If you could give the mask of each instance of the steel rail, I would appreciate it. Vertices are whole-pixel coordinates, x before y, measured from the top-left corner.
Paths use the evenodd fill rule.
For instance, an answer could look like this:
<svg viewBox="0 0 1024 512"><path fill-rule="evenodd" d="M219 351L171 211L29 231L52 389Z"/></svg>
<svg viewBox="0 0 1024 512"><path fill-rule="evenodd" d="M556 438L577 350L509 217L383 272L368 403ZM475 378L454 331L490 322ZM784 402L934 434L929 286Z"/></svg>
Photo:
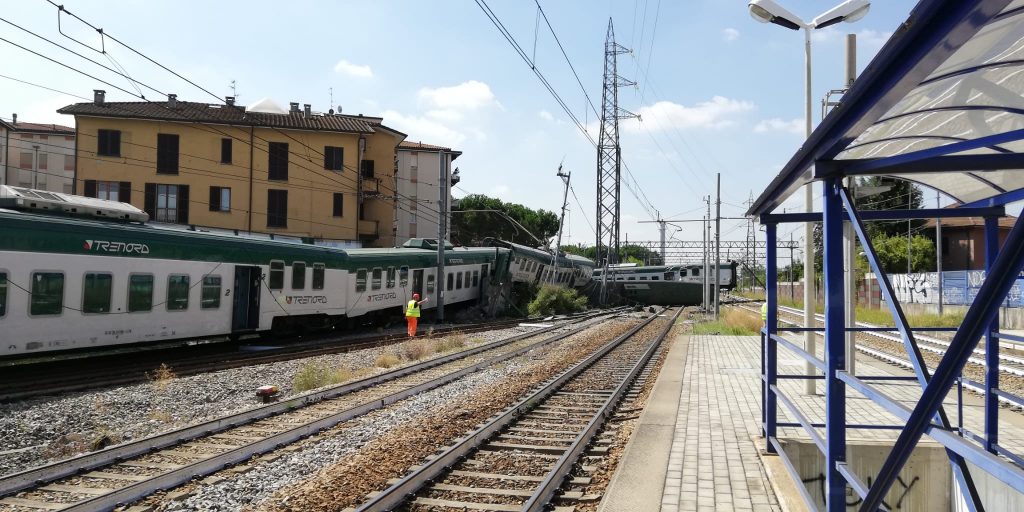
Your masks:
<svg viewBox="0 0 1024 512"><path fill-rule="evenodd" d="M641 357L624 379L596 413L586 428L559 459L530 499L523 506L523 511L538 512L545 510L557 491L562 487L565 479L573 469L573 465L591 442L593 438L612 414L626 392L649 361L654 355L682 312L684 308L679 307L671 319L662 330L648 349Z"/></svg>
<svg viewBox="0 0 1024 512"><path fill-rule="evenodd" d="M649 324L668 308L663 309L608 343L582 361L549 380L543 386L473 432L464 437L441 453L372 498L357 508L355 512L383 512L395 509L428 483L489 439L512 423L519 417L553 394L567 382L584 371Z"/></svg>
<svg viewBox="0 0 1024 512"><path fill-rule="evenodd" d="M535 337L567 326L557 325L509 337L467 350L333 387L317 392L242 412L87 454L20 472L0 479L0 497L8 495L80 473L116 463L190 441L345 395L528 338ZM246 459L252 455L270 450L356 416L458 378L495 362L493 358L454 373L443 376L415 387L288 431L257 442L175 470L173 479L166 474L158 476L159 482L154 485L142 485L152 480L129 486L134 489L153 487L149 492L174 486L171 481L182 483L196 476L214 471ZM560 340L589 327L588 321L598 317L617 314L604 312L577 319L567 325L585 323L565 333L559 334L500 357L509 358L544 344ZM115 506L145 496L136 492L122 494L119 489L117 499L105 505L107 494L79 504L90 503L90 507L79 510L92 510Z"/></svg>

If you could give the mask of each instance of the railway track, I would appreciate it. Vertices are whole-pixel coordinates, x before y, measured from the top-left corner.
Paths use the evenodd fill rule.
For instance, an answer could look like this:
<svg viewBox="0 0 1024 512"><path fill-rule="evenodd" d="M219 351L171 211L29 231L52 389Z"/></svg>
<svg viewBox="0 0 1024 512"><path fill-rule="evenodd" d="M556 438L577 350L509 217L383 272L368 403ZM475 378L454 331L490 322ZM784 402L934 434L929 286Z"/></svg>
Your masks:
<svg viewBox="0 0 1024 512"><path fill-rule="evenodd" d="M173 488L199 476L207 475L260 454L276 449L333 426L538 348L561 340L602 323L616 314L604 312L575 319L568 325L555 326L513 336L477 347L299 397L80 456L0 478L0 511L65 510L69 511L106 510L137 500L159 490Z"/></svg>
<svg viewBox="0 0 1024 512"><path fill-rule="evenodd" d="M585 477L569 478L574 467L578 467L588 449L600 454L602 447L590 448L601 429L634 385L643 385L636 380L657 360L654 356L683 308L679 308L652 342L636 335L659 315L655 316L613 340L583 361L550 380L534 392L396 481L384 491L375 494L356 510L360 512L395 510L446 510L537 511L550 509L555 499L565 502L584 497L578 492L564 492L564 485L586 485L590 481Z"/></svg>
<svg viewBox="0 0 1024 512"><path fill-rule="evenodd" d="M913 369L913 364L907 359L896 353L857 344L858 351L903 368ZM915 333L915 340L922 351L942 357L951 343L940 339ZM1024 377L1024 358L1006 354L1000 354L999 372L1014 377ZM878 339L903 346L902 339L896 330L891 331L863 331L856 334L861 337ZM778 321L795 326L803 326L804 311L779 305L780 312L799 318L800 322L785 319L780 317ZM985 351L979 347L967 361L983 368L985 364ZM760 315L760 303L751 303L756 305L734 304L734 306ZM964 378L963 387L984 394L984 388ZM999 396L1001 402L1018 407L1023 407L1020 402ZM871 328L885 327L857 321L856 326ZM822 325L825 315L815 314L815 321ZM816 332L818 336L823 337L824 333ZM930 364L929 370L935 370Z"/></svg>
<svg viewBox="0 0 1024 512"><path fill-rule="evenodd" d="M86 358L63 359L58 361L7 365L0 367L0 402L7 402L29 398L147 381L155 370L165 363L179 377L241 367L359 350L406 341L409 337L402 335L384 334L368 336L327 336L310 341L280 344L279 348L250 351L237 350L229 346L213 347L208 346L184 347L159 351L137 353L129 352ZM435 334L462 332L467 334L510 327L523 323L523 318L465 326L442 327L434 330ZM572 315L564 318L570 320L580 316Z"/></svg>

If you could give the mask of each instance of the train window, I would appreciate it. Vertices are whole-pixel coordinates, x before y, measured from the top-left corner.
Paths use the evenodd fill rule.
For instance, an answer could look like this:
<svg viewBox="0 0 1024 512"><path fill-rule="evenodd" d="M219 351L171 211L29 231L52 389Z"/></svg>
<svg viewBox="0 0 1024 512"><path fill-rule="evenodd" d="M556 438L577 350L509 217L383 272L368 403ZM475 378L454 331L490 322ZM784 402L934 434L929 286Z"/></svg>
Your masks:
<svg viewBox="0 0 1024 512"><path fill-rule="evenodd" d="M648 280L648 277L646 276L642 276L641 275L640 280Z"/></svg>
<svg viewBox="0 0 1024 512"><path fill-rule="evenodd" d="M664 274L664 278L666 281L673 280L674 276L674 272L667 272Z"/></svg>
<svg viewBox="0 0 1024 512"><path fill-rule="evenodd" d="M448 272L447 277L447 284L446 289L449 291L453 290L454 286L454 274Z"/></svg>
<svg viewBox="0 0 1024 512"><path fill-rule="evenodd" d="M128 302L128 312L147 312L152 310L152 303L154 279L153 275L131 274L129 277Z"/></svg>
<svg viewBox="0 0 1024 512"><path fill-rule="evenodd" d="M426 289L427 293L433 293L434 291L435 277L433 274L429 274L427 277Z"/></svg>
<svg viewBox="0 0 1024 512"><path fill-rule="evenodd" d="M291 288L294 290L302 290L305 288L306 266L305 262L293 262L292 267L292 279Z"/></svg>
<svg viewBox="0 0 1024 512"><path fill-rule="evenodd" d="M479 271L473 271L472 280L472 285L475 289L479 284Z"/></svg>
<svg viewBox="0 0 1024 512"><path fill-rule="evenodd" d="M407 266L402 266L399 270L399 287L405 287L408 285L408 281L409 267Z"/></svg>
<svg viewBox="0 0 1024 512"><path fill-rule="evenodd" d="M355 292L363 292L366 290L367 278L367 273L366 269L358 269L356 275Z"/></svg>
<svg viewBox="0 0 1024 512"><path fill-rule="evenodd" d="M484 264L482 267L482 275L486 277L488 275L489 271L489 264ZM492 275L493 277L493 272Z"/></svg>
<svg viewBox="0 0 1024 512"><path fill-rule="evenodd" d="M168 275L167 301L166 302L168 310L186 310L188 307L190 285L189 287L190 277L187 275Z"/></svg>
<svg viewBox="0 0 1024 512"><path fill-rule="evenodd" d="M112 275L108 273L86 273L84 277L83 286L83 292L82 313L110 313L112 289Z"/></svg>
<svg viewBox="0 0 1024 512"><path fill-rule="evenodd" d="M396 280L396 273L394 267L388 267L386 277L386 287L390 289L390 288L394 288Z"/></svg>
<svg viewBox="0 0 1024 512"><path fill-rule="evenodd" d="M697 277L701 276L700 275L700 269L695 269L692 269L692 276Z"/></svg>
<svg viewBox="0 0 1024 512"><path fill-rule="evenodd" d="M271 290L278 290L283 289L284 281L284 261L270 261L269 281L268 286Z"/></svg>
<svg viewBox="0 0 1024 512"><path fill-rule="evenodd" d="M682 269L680 272L680 276L682 277L686 277L687 275L687 269Z"/></svg>
<svg viewBox="0 0 1024 512"><path fill-rule="evenodd" d="M463 285L463 273L459 271L456 275L456 289L462 289Z"/></svg>
<svg viewBox="0 0 1024 512"><path fill-rule="evenodd" d="M382 275L382 268L373 268L372 273L371 290L377 290L381 289Z"/></svg>
<svg viewBox="0 0 1024 512"><path fill-rule="evenodd" d="M201 309L219 309L222 286L222 281L221 276L212 276L208 275L203 277L201 295Z"/></svg>
<svg viewBox="0 0 1024 512"><path fill-rule="evenodd" d="M64 274L57 272L37 272L32 274L32 283L30 315L57 315L62 312L63 304Z"/></svg>
<svg viewBox="0 0 1024 512"><path fill-rule="evenodd" d="M659 280L659 276L655 275L656 276L651 276L651 280Z"/></svg>
<svg viewBox="0 0 1024 512"><path fill-rule="evenodd" d="M7 280L7 272L0 272L0 317L6 316L7 298L7 291L8 287Z"/></svg>
<svg viewBox="0 0 1024 512"><path fill-rule="evenodd" d="M323 290L325 286L325 265L322 263L313 263L312 280L312 289L317 290Z"/></svg>
<svg viewBox="0 0 1024 512"><path fill-rule="evenodd" d="M628 280L632 281L636 280L636 277L632 276L631 276L627 278L629 279Z"/></svg>

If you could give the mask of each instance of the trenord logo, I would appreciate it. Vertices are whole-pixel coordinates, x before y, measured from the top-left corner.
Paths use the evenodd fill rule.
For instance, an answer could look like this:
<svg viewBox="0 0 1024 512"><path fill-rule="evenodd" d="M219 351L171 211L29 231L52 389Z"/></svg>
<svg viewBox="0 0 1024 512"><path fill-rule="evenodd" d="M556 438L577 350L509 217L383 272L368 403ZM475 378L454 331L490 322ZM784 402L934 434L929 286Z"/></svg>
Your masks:
<svg viewBox="0 0 1024 512"><path fill-rule="evenodd" d="M96 252L136 254L142 255L149 254L150 250L147 245L139 243L119 242L96 240L85 240L83 244L83 249L87 251Z"/></svg>

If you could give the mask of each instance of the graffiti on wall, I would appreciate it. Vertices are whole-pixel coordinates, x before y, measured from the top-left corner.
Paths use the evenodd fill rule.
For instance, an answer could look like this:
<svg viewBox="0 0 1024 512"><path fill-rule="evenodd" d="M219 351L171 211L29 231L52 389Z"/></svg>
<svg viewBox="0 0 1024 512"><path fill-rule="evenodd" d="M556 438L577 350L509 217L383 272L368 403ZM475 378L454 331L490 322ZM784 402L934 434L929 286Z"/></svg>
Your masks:
<svg viewBox="0 0 1024 512"><path fill-rule="evenodd" d="M938 273L931 273L893 274L889 275L897 299L902 303L938 304L939 282ZM951 271L942 273L942 303L949 305L969 305L975 298L985 279L986 271ZM1024 279L1018 277L1017 281L1012 287L1005 302L1006 307L1024 307Z"/></svg>
<svg viewBox="0 0 1024 512"><path fill-rule="evenodd" d="M883 506L888 510L901 510L903 507L909 494L914 486L921 478L915 475L908 483L899 475L889 494L890 499L895 497L894 506L883 500ZM810 488L816 484L823 504L826 493L826 476L820 473L816 478L806 478L801 481ZM846 502L846 506L851 508L860 505L863 500L859 496L855 495ZM870 489L874 481L870 475L867 479L867 485Z"/></svg>

